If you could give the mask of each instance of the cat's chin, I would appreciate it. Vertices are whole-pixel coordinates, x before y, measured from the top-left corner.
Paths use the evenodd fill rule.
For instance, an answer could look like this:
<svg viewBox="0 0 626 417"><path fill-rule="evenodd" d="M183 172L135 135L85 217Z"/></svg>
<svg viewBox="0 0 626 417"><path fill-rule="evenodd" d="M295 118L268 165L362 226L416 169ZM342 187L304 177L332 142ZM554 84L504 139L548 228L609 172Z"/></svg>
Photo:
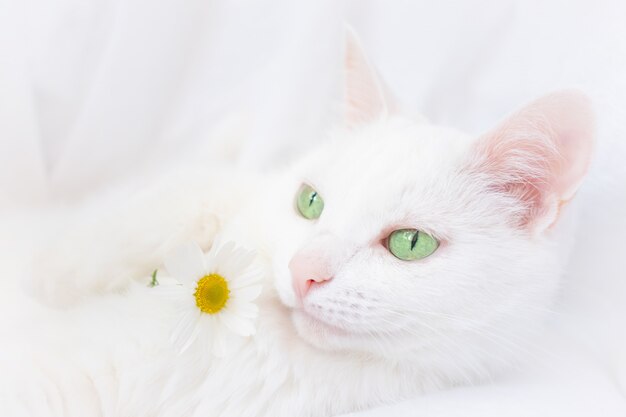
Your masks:
<svg viewBox="0 0 626 417"><path fill-rule="evenodd" d="M300 309L294 309L292 312L292 319L298 335L307 342L317 348L324 350L342 350L351 348L358 338L358 335L343 328L327 323Z"/></svg>

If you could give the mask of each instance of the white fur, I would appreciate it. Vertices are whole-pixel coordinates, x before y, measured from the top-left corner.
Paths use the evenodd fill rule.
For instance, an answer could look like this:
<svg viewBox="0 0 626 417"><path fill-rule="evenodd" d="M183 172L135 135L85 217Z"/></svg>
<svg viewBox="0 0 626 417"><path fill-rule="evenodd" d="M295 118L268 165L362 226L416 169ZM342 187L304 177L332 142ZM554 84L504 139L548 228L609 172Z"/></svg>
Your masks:
<svg viewBox="0 0 626 417"><path fill-rule="evenodd" d="M31 274L30 289L40 300L62 310L32 304L27 314L14 321L7 335L13 355L1 359L4 404L13 408L1 414L143 416L328 416L394 401L429 390L485 379L523 357L557 290L566 252L561 245L572 230L566 221L531 231L517 221L529 203L492 187L503 180L476 168L481 157L475 140L455 131L389 114L350 129L338 128L329 142L284 173L269 177L236 171L218 164L169 176L146 190L138 186L85 205L83 217L76 215L59 227L54 246L43 251ZM167 341L173 323L172 307L146 287L150 271L159 267L163 255L178 243L192 239L207 248L218 230L226 236L258 249L271 271L261 300L257 334L222 360L211 359L201 345L178 357ZM311 291L301 307L296 304L287 265L295 251L312 241L329 249L336 273L332 280ZM437 252L424 260L408 263L394 258L382 243L390 231L409 226L428 232L442 242ZM303 220L294 207L294 193L303 181L315 186L326 202L324 212L318 221ZM536 171L550 168L550 163L533 153L512 163L516 182L545 177ZM528 142L519 149L537 149L542 144L522 135Z"/></svg>

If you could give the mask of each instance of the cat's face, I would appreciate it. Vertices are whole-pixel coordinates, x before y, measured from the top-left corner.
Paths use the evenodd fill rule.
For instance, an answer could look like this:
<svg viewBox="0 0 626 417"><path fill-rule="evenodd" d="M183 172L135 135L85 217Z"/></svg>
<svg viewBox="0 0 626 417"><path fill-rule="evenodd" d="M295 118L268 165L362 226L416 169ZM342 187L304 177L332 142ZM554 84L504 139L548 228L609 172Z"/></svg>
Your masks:
<svg viewBox="0 0 626 417"><path fill-rule="evenodd" d="M428 362L458 366L451 358L480 367L481 362L508 355L524 344L522 339L548 305L556 289L561 268L555 247L554 230L560 207L572 196L586 169L591 141L586 101L572 92L541 99L513 117L493 132L475 140L458 132L386 114L336 132L331 141L295 166L276 203L281 238L276 240L273 258L277 292L288 310L299 336L320 349L357 351L398 358L407 355L420 355ZM581 124L582 114L588 122Z"/></svg>
<svg viewBox="0 0 626 417"><path fill-rule="evenodd" d="M282 202L282 231L274 257L277 289L284 303L292 308L293 321L301 337L322 349L346 349L391 354L418 349L458 349L463 340L474 332L498 332L493 326L517 326L521 315L531 320L532 308L544 305L554 292L558 270L543 238L534 239L510 225L511 211L501 196L489 192L463 168L468 162L471 141L461 134L425 125L413 125L397 120L367 127L351 133L344 133L297 166ZM389 237L395 230L415 229L438 241L438 247L425 258L412 260L400 259L391 252ZM312 186L324 202L318 219L307 219L296 206L301 183ZM313 280L305 294L298 294L301 280Z"/></svg>

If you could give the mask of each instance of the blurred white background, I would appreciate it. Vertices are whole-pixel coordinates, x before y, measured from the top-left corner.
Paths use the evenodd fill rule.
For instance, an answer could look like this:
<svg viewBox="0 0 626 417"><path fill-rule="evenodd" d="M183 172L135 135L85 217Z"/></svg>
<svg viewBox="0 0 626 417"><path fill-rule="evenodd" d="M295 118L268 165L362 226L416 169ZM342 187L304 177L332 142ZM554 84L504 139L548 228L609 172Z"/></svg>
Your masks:
<svg viewBox="0 0 626 417"><path fill-rule="evenodd" d="M52 202L78 200L152 167L176 162L177 155L207 143L212 128L229 116L245 120L246 140L241 164L265 170L284 162L291 156L322 139L338 109L343 23L348 22L358 32L370 57L397 97L411 110L423 113L434 122L451 125L476 134L488 129L504 115L533 98L560 87L579 87L591 95L598 111L599 145L593 174L585 189L585 222L565 294L562 309L568 314L570 335L578 337L602 376L599 392L583 386L592 410L595 396L612 412L623 404L626 369L626 265L623 238L626 233L626 163L626 2L618 0L552 1L527 0L411 1L356 0L352 1L234 0L0 0L0 203L3 207L38 206ZM548 403L553 394L565 402L573 393L551 393L543 388L556 385L552 381L535 389ZM478 394L478 404L508 397L501 391Z"/></svg>
<svg viewBox="0 0 626 417"><path fill-rule="evenodd" d="M622 1L515 1L511 0L431 1L305 1L127 0L1 0L0 7L0 189L4 201L40 201L47 198L74 197L97 189L98 185L140 169L144 162L170 155L171 151L206 141L210 127L230 113L244 113L251 121L245 163L265 168L287 151L320 139L336 109L337 85L343 21L349 22L361 36L368 53L396 95L411 109L424 113L432 120L478 133L488 128L501 116L534 97L560 87L582 87L603 106L603 129L615 129L614 120L623 118L626 86L626 4Z"/></svg>

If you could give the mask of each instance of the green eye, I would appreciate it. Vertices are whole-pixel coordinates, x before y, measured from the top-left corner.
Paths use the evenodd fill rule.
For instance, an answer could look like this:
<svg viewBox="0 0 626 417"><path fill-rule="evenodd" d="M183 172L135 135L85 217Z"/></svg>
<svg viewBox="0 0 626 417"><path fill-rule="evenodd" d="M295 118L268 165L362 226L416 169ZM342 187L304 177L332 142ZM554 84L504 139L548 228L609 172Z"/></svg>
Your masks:
<svg viewBox="0 0 626 417"><path fill-rule="evenodd" d="M394 256L402 260L417 260L425 258L435 252L439 245L439 242L431 236L415 229L400 229L391 233L388 238L388 249Z"/></svg>
<svg viewBox="0 0 626 417"><path fill-rule="evenodd" d="M298 210L302 216L308 219L316 219L320 217L324 207L324 201L314 188L308 185L303 184L298 191L296 203Z"/></svg>

